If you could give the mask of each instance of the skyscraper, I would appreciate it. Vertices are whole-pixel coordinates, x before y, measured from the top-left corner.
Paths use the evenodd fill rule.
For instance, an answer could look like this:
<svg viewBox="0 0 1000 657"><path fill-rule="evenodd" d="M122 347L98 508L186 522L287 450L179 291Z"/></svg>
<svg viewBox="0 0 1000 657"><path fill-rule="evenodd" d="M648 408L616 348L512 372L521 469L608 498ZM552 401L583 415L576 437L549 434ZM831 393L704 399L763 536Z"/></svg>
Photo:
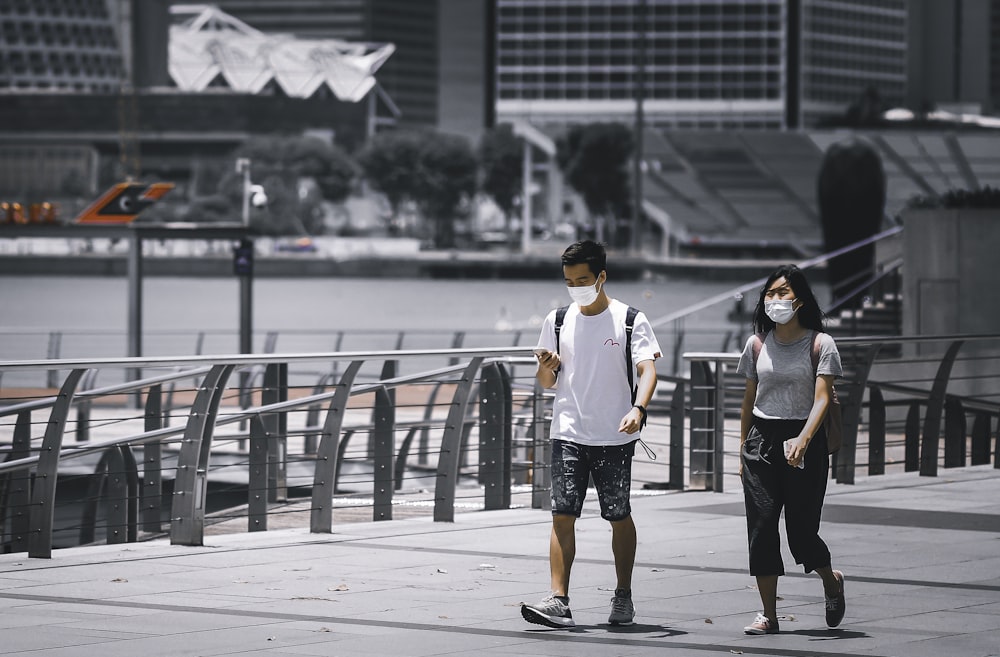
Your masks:
<svg viewBox="0 0 1000 657"><path fill-rule="evenodd" d="M906 0L561 0L497 0L497 120L524 119L543 124L599 120L631 120L640 79L647 123L667 127L717 127L772 128L808 123L825 112L840 111L868 86L876 86L889 102L900 102L906 93Z"/></svg>

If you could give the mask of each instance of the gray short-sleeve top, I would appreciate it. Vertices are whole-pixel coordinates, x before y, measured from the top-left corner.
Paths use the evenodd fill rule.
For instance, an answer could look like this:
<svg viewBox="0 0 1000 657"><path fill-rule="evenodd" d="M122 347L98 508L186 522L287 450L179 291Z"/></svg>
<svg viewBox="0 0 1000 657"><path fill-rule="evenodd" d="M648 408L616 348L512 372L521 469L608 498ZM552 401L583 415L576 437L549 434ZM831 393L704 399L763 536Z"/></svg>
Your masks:
<svg viewBox="0 0 1000 657"><path fill-rule="evenodd" d="M819 355L817 369L813 372L812 347L814 332L810 331L800 339L787 344L776 341L773 332L766 334L755 366L753 358L754 336L748 337L736 371L757 382L756 397L753 410L754 415L766 419L807 419L814 401L815 379L817 375L842 376L843 371L839 353L833 338L825 333L818 333Z"/></svg>

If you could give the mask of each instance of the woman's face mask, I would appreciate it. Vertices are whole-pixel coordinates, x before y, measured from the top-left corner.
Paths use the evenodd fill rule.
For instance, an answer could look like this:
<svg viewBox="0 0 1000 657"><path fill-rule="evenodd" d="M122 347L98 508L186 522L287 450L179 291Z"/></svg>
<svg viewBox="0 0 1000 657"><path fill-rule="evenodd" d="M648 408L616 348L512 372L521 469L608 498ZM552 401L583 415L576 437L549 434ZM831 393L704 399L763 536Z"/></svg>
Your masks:
<svg viewBox="0 0 1000 657"><path fill-rule="evenodd" d="M777 324L786 324L792 319L798 309L794 307L795 299L777 299L775 300L767 300L764 305L766 315Z"/></svg>

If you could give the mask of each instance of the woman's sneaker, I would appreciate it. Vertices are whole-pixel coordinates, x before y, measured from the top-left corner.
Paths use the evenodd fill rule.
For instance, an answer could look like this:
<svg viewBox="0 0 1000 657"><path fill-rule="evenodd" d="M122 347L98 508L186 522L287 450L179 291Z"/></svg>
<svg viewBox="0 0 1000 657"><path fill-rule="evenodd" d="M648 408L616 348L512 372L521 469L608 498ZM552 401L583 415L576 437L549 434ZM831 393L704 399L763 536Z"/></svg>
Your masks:
<svg viewBox="0 0 1000 657"><path fill-rule="evenodd" d="M745 634L752 635L760 635L775 634L779 632L779 625L777 620L772 620L768 618L761 613L758 613L754 621L751 625L744 627Z"/></svg>
<svg viewBox="0 0 1000 657"><path fill-rule="evenodd" d="M630 595L627 590L621 589L616 589L615 594L611 601L611 611L609 616L608 623L612 625L628 625L634 623L635 610Z"/></svg>
<svg viewBox="0 0 1000 657"><path fill-rule="evenodd" d="M576 626L569 607L569 598L564 596L558 596L551 594L539 603L534 605L522 603L521 608L522 617L528 622L555 628L568 628Z"/></svg>
<svg viewBox="0 0 1000 657"><path fill-rule="evenodd" d="M845 614L846 608L845 589L844 574L840 571L834 570L833 574L840 582L840 589L839 594L832 596L825 596L826 620L828 627L833 628L837 627L841 622Z"/></svg>

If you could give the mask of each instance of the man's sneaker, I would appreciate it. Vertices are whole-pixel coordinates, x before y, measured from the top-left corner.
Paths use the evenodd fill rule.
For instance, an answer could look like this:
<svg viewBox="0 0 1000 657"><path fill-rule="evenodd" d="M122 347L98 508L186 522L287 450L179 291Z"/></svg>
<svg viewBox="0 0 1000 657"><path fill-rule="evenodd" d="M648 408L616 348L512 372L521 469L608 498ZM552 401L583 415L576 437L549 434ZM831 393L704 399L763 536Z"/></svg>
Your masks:
<svg viewBox="0 0 1000 657"><path fill-rule="evenodd" d="M534 605L522 603L521 612L524 619L528 622L555 628L568 628L576 626L569 607L569 601L568 597L551 594L539 603Z"/></svg>
<svg viewBox="0 0 1000 657"><path fill-rule="evenodd" d="M845 614L846 608L844 576L841 571L834 570L833 574L840 582L840 590L838 595L825 597L826 621L828 627L833 628L838 626L841 622Z"/></svg>
<svg viewBox="0 0 1000 657"><path fill-rule="evenodd" d="M625 590L621 589L617 589L614 596L611 601L611 611L609 616L608 623L612 625L628 625L633 623L635 614L634 606L629 593Z"/></svg>
<svg viewBox="0 0 1000 657"><path fill-rule="evenodd" d="M744 627L745 634L752 635L760 635L775 634L779 632L779 625L777 620L772 620L768 618L761 613L758 613L754 621L751 625Z"/></svg>

